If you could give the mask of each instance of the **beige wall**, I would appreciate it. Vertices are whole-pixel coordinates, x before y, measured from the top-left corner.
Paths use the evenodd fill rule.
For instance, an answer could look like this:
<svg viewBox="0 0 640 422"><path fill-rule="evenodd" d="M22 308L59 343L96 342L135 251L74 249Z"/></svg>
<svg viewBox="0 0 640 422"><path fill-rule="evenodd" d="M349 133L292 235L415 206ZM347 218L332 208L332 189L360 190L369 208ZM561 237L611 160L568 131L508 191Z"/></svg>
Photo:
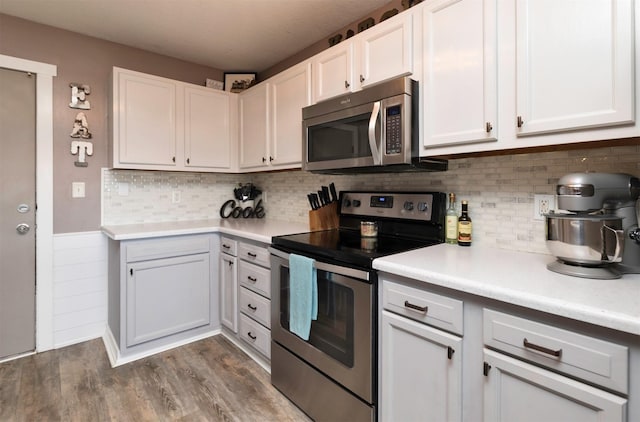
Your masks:
<svg viewBox="0 0 640 422"><path fill-rule="evenodd" d="M206 78L222 80L222 71L63 30L0 14L0 54L57 65L57 75L54 79L54 233L65 233L98 230L100 226L100 169L107 166L107 110L110 73L113 66L121 67L201 85L205 83ZM71 81L91 85L91 94L87 97L91 104L91 109L85 112L93 138L94 154L87 159L89 166L85 168L74 167L77 156L70 155L70 135L74 118L79 110L68 107L71 93L69 85ZM71 182L86 182L86 198L76 199L71 198Z"/></svg>

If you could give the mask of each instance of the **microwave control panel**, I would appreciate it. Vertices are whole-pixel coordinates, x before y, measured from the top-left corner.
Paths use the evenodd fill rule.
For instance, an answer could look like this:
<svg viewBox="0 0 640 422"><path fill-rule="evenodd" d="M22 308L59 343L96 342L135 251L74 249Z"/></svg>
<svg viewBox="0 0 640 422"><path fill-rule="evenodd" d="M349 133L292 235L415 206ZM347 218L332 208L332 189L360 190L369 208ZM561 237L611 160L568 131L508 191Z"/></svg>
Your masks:
<svg viewBox="0 0 640 422"><path fill-rule="evenodd" d="M386 108L385 125L385 149L387 155L396 154L400 154L402 151L402 111L400 105L395 105Z"/></svg>

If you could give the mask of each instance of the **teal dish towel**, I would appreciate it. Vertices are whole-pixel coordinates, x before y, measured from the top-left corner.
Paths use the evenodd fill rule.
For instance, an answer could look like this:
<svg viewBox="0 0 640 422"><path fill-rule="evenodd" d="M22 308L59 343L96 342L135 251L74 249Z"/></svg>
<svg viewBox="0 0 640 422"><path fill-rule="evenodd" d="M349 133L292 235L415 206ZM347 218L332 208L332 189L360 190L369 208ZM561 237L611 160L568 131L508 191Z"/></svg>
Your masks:
<svg viewBox="0 0 640 422"><path fill-rule="evenodd" d="M308 340L309 338L312 320L317 320L318 306L317 275L315 267L315 260L304 256L294 254L290 254L289 261L289 283L290 287L289 292L289 330L304 340Z"/></svg>

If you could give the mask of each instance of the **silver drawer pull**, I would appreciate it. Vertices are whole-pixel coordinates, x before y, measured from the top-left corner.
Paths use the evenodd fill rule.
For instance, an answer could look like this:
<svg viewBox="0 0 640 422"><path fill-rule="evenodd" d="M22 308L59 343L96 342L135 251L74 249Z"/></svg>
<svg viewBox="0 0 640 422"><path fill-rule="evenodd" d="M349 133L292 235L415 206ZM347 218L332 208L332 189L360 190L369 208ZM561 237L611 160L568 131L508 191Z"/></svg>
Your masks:
<svg viewBox="0 0 640 422"><path fill-rule="evenodd" d="M257 309L257 307L252 305L253 304L248 304L247 307L253 311L256 311Z"/></svg>
<svg viewBox="0 0 640 422"><path fill-rule="evenodd" d="M561 357L562 353L562 349L554 350L532 343L531 343L525 338L524 337L523 344L524 347L557 357Z"/></svg>
<svg viewBox="0 0 640 422"><path fill-rule="evenodd" d="M257 280L257 278L251 276L247 276L247 279L252 282L256 282Z"/></svg>
<svg viewBox="0 0 640 422"><path fill-rule="evenodd" d="M428 307L426 306L423 307L418 305L413 304L408 301L405 300L404 305L407 308L426 314L428 310Z"/></svg>
<svg viewBox="0 0 640 422"><path fill-rule="evenodd" d="M252 332L248 332L247 334L249 338L250 337L252 340L256 340L257 338L257 336L253 335Z"/></svg>

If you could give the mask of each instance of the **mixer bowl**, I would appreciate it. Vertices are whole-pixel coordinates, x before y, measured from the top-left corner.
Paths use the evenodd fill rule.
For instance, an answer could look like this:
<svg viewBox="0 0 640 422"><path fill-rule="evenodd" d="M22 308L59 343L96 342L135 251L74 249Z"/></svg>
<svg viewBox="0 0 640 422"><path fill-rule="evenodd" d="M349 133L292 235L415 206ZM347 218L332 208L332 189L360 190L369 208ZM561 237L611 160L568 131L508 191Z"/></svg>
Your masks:
<svg viewBox="0 0 640 422"><path fill-rule="evenodd" d="M572 264L586 266L598 266L617 262L621 262L624 246L624 232L622 228L622 219L608 215L570 214L546 214L546 244L550 252L562 261Z"/></svg>

